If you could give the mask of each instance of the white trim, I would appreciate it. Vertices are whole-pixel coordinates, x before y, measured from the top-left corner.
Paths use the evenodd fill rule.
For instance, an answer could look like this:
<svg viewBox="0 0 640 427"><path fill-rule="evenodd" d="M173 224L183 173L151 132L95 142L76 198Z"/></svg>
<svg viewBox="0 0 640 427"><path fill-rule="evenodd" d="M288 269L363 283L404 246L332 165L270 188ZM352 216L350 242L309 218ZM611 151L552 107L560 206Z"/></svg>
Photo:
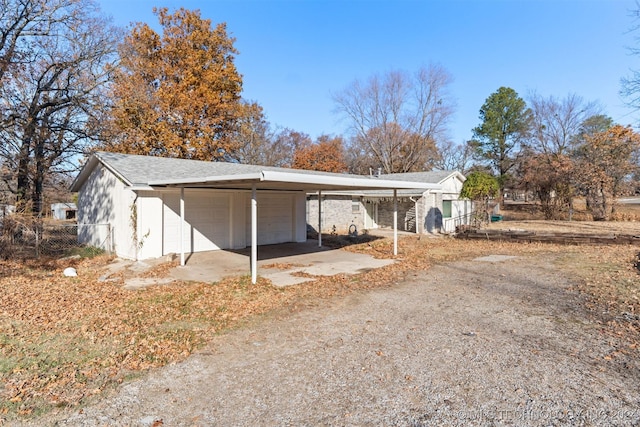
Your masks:
<svg viewBox="0 0 640 427"><path fill-rule="evenodd" d="M262 173L258 172L259 173L216 176L212 176L197 178L185 178L169 180L163 180L149 181L148 185L152 186L175 185L200 184L231 181L263 181L262 177Z"/></svg>
<svg viewBox="0 0 640 427"><path fill-rule="evenodd" d="M156 189L148 185L144 185L134 184L135 185L127 186L126 185L125 189L133 191L155 191Z"/></svg>
<svg viewBox="0 0 640 427"><path fill-rule="evenodd" d="M333 185L342 187L390 189L432 189L441 188L440 184L432 184L413 182L389 180L385 180L362 177L318 175L314 174L305 174L275 171L263 171L261 181L272 182L279 182L308 184Z"/></svg>
<svg viewBox="0 0 640 427"><path fill-rule="evenodd" d="M318 185L342 188L369 189L418 189L425 190L440 189L442 185L438 184L388 180L367 177L322 175L310 173L304 173L272 171L266 170L259 173L201 177L203 178L185 178L169 180L160 180L150 181L147 185L152 186L208 184L238 182L244 181L245 184L254 184L260 182L270 182Z"/></svg>

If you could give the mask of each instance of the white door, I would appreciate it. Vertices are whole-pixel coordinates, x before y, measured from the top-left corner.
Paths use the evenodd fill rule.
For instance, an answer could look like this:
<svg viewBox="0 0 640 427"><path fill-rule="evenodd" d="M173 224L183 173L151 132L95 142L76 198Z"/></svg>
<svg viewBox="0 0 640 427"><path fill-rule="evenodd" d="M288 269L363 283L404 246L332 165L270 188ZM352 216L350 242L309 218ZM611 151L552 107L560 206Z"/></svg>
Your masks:
<svg viewBox="0 0 640 427"><path fill-rule="evenodd" d="M184 251L189 252L195 252L230 248L230 193L216 193L209 191L193 191L186 190L185 198ZM180 194L166 194L163 199L164 203L163 210L163 225L164 229L163 244L163 254L177 253L181 250L180 239Z"/></svg>
<svg viewBox="0 0 640 427"><path fill-rule="evenodd" d="M365 201L365 217L364 219L365 229L373 229L378 228L377 222L378 218L378 204L370 201Z"/></svg>
<svg viewBox="0 0 640 427"><path fill-rule="evenodd" d="M230 247L230 198L229 194L214 194L203 192L198 192L191 194L185 194L185 219L189 227L187 228L192 244L192 251L196 252L210 250L225 249Z"/></svg>
<svg viewBox="0 0 640 427"><path fill-rule="evenodd" d="M263 193L258 193L257 208L258 218L258 245L263 245L290 242L294 241L295 224L294 217L294 196L290 194L269 193L265 192ZM246 239L247 245L251 245L251 221L250 204L251 200L248 196L246 215Z"/></svg>

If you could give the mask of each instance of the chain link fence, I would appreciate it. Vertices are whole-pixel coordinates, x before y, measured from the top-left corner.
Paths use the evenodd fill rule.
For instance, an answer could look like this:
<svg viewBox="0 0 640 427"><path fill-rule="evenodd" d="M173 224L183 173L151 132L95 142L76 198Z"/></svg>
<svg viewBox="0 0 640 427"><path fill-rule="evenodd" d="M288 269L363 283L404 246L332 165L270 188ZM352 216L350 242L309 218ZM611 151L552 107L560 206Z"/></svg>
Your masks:
<svg viewBox="0 0 640 427"><path fill-rule="evenodd" d="M15 257L22 258L28 258L44 256L64 256L72 253L75 249L90 246L106 252L111 253L113 247L111 233L111 228L109 224L80 224L58 221L44 220L27 216L15 215L8 215L0 218L0 257L6 259ZM79 244L79 235L94 235L99 237L88 244Z"/></svg>

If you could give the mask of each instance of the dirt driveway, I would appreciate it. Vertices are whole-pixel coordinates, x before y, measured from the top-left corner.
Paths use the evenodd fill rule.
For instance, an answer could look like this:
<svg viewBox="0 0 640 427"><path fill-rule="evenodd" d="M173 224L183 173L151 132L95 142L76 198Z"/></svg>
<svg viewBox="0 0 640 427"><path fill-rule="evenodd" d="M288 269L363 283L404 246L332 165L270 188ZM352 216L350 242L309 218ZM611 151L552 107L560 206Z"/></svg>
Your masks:
<svg viewBox="0 0 640 427"><path fill-rule="evenodd" d="M270 318L219 337L205 349L184 362L166 367L121 387L115 394L57 421L61 426L201 426L224 425L245 426L334 425L359 426L397 425L406 426L439 425L640 425L639 361L608 357L613 349L596 322L589 319L578 294L571 290L569 281L554 264L554 255L528 255L511 258L492 258L443 264L423 272L413 273L391 288L361 293L281 318Z"/></svg>

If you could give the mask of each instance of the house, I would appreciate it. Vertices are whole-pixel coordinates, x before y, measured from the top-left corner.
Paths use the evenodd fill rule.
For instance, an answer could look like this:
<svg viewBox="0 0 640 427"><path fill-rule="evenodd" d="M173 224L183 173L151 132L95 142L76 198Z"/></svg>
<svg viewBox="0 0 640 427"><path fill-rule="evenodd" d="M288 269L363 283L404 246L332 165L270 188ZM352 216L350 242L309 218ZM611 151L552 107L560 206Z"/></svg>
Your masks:
<svg viewBox="0 0 640 427"><path fill-rule="evenodd" d="M56 203L51 205L51 215L53 219L62 220L71 220L76 218L77 208L76 203Z"/></svg>
<svg viewBox="0 0 640 427"><path fill-rule="evenodd" d="M438 187L425 190L419 189L406 189L398 190L397 206L398 226L400 230L418 233L454 233L457 226L469 224L472 210L471 201L458 198L465 178L459 171L433 171L428 172L402 173L380 175L375 179L380 179L436 185ZM339 231L354 231L384 227L392 227L394 207L393 198L387 193L374 190L340 191L323 194L322 207L322 232ZM318 196L312 193L308 198L308 220L311 225L318 214Z"/></svg>
<svg viewBox="0 0 640 427"><path fill-rule="evenodd" d="M420 192L442 189L439 184L413 182L344 174L328 173L222 162L212 162L101 152L97 152L89 158L71 186L71 191L78 192L78 238L80 243L98 246L108 242L118 257L137 260L155 258L170 254L180 254L181 265L185 265L185 254L202 251L251 247L252 279L255 283L257 246L289 242L305 242L307 237L306 195L311 192L321 194L326 191L380 191L390 198L399 191L418 188Z"/></svg>

